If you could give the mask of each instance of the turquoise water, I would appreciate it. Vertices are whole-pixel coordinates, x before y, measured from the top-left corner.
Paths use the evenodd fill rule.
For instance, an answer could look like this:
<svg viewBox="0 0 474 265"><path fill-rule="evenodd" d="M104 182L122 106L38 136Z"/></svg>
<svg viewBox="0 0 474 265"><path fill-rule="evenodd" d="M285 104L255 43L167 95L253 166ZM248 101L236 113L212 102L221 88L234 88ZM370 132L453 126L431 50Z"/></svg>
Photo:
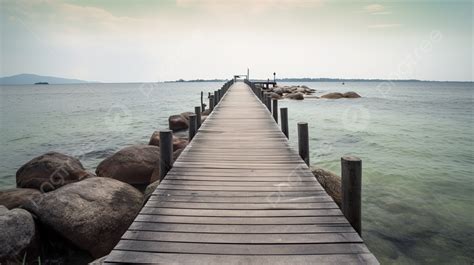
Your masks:
<svg viewBox="0 0 474 265"><path fill-rule="evenodd" d="M296 146L296 121L308 121L310 130L311 163L340 173L340 156L350 153L363 159L363 235L369 247L383 264L470 264L474 259L474 186L473 105L474 91L472 83L406 82L383 83L373 82L348 82L344 85L334 82L315 82L304 84L318 90L317 95L329 92L357 91L363 98L334 100L308 99L301 101L279 101L280 106L289 107L290 127L290 141ZM91 172L103 158L128 145L147 142L154 130L167 127L167 116L185 111L192 111L199 103L200 91L212 91L220 87L222 83L172 83L138 84L98 84L31 86L0 86L0 188L15 187L15 172L21 165L37 155L53 150L78 157Z"/></svg>

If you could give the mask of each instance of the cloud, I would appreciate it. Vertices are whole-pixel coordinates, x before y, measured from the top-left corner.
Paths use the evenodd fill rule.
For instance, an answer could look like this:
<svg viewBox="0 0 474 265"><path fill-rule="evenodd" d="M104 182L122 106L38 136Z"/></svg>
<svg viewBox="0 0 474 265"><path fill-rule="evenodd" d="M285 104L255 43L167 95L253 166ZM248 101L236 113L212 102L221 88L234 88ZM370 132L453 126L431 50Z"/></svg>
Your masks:
<svg viewBox="0 0 474 265"><path fill-rule="evenodd" d="M381 24L369 25L368 28L378 29L387 28L395 28L400 27L403 25L398 23L394 23L392 24Z"/></svg>

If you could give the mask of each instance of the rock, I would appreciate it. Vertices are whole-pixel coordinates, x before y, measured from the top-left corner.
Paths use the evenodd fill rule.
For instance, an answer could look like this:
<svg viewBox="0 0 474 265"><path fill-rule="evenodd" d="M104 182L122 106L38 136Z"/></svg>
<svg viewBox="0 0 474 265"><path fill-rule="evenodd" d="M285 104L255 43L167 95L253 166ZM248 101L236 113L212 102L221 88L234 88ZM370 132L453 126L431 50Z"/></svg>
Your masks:
<svg viewBox="0 0 474 265"><path fill-rule="evenodd" d="M321 185L326 191L333 199L340 208L341 208L342 193L341 188L341 177L331 172L318 167L313 166L312 165L311 170L313 174Z"/></svg>
<svg viewBox="0 0 474 265"><path fill-rule="evenodd" d="M135 145L124 148L110 157L102 161L97 167L96 172L97 176L111 178L133 185L140 189L151 183L151 178L153 171L159 166L159 147L151 145Z"/></svg>
<svg viewBox="0 0 474 265"><path fill-rule="evenodd" d="M333 92L335 93L329 93L322 96L321 97L321 98L332 99L349 98L361 98L359 97L361 96L354 92L347 92L343 94L344 93Z"/></svg>
<svg viewBox="0 0 474 265"><path fill-rule="evenodd" d="M271 99L275 99L278 100L282 98L283 97L278 94L273 92L270 92Z"/></svg>
<svg viewBox="0 0 474 265"><path fill-rule="evenodd" d="M180 149L179 149L173 152L173 161L176 161L181 154L184 149L184 148Z"/></svg>
<svg viewBox="0 0 474 265"><path fill-rule="evenodd" d="M173 131L185 130L188 129L189 125L189 123L183 116L179 115L173 115L168 118L169 125L169 129Z"/></svg>
<svg viewBox="0 0 474 265"><path fill-rule="evenodd" d="M79 181L85 178L92 176L90 173L86 172L79 160L70 156L55 152L50 152L35 158L23 165L16 173L16 179L17 187L26 188L32 188L41 190L45 192L50 191L67 184Z"/></svg>
<svg viewBox="0 0 474 265"><path fill-rule="evenodd" d="M341 93L335 92L333 93L329 93L321 96L321 98L330 99L337 99L342 98L345 96Z"/></svg>
<svg viewBox="0 0 474 265"><path fill-rule="evenodd" d="M142 205L142 194L130 185L110 178L94 177L64 186L54 191L45 194L35 203L28 204L23 207L37 216L41 224L50 228L78 247L90 253L95 259L108 254L121 238L140 210Z"/></svg>
<svg viewBox="0 0 474 265"><path fill-rule="evenodd" d="M347 92L343 94L344 98L360 98L361 96L355 92L351 91L349 92Z"/></svg>
<svg viewBox="0 0 474 265"><path fill-rule="evenodd" d="M21 188L15 188L13 189L1 190L0 193L0 205L2 205L9 209L17 208L30 201L40 196L41 196L41 192L35 189Z"/></svg>
<svg viewBox="0 0 474 265"><path fill-rule="evenodd" d="M209 115L211 112L211 110L209 109L207 109L201 113L202 117L205 116Z"/></svg>
<svg viewBox="0 0 474 265"><path fill-rule="evenodd" d="M274 89L273 87L273 92L281 96L282 96L284 92L282 88L280 87L275 87Z"/></svg>
<svg viewBox="0 0 474 265"><path fill-rule="evenodd" d="M297 100L303 100L304 98L304 97L303 93L297 92L296 93L292 93L285 95L285 98Z"/></svg>
<svg viewBox="0 0 474 265"><path fill-rule="evenodd" d="M37 241L38 237L33 216L27 211L23 209L18 209L8 210L5 206L0 206L0 264L22 264L25 251L29 258L37 257L38 253Z"/></svg>
<svg viewBox="0 0 474 265"><path fill-rule="evenodd" d="M146 187L143 198L143 204L144 204L148 201L152 194L158 186L160 183L159 179Z"/></svg>
<svg viewBox="0 0 474 265"><path fill-rule="evenodd" d="M173 136L173 148L174 152L176 150L185 148L188 143L188 140L184 138L176 137L174 134ZM159 131L155 131L152 135L149 142L149 145L159 146L160 140Z"/></svg>
<svg viewBox="0 0 474 265"><path fill-rule="evenodd" d="M303 93L307 92L306 91L305 88L301 87L297 87L296 90L296 92Z"/></svg>

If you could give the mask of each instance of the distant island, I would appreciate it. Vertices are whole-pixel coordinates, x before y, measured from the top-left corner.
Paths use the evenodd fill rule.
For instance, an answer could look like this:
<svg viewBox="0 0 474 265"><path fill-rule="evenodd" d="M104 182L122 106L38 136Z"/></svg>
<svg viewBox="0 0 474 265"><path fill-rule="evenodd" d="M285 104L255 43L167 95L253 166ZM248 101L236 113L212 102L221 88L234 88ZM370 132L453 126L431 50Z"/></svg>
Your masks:
<svg viewBox="0 0 474 265"><path fill-rule="evenodd" d="M368 79L336 78L309 78L305 77L303 78L277 78L276 81L279 82L342 82L340 83L349 82L387 82L385 81L394 82L462 82L460 83L467 82L472 82L470 81L442 81L430 80L408 79ZM187 80L183 79L179 79L174 81L163 81L166 83L192 82L225 82L229 80L223 79L195 79ZM266 79L255 79L251 78L252 81L259 80L268 80ZM271 82L274 78L270 78Z"/></svg>
<svg viewBox="0 0 474 265"><path fill-rule="evenodd" d="M163 82L168 83L185 82L225 82L229 80L223 79L194 79L190 80L178 79L179 80L171 81L165 81Z"/></svg>
<svg viewBox="0 0 474 265"><path fill-rule="evenodd" d="M32 74L20 74L16 75L5 77L0 78L0 85L22 85L45 84L69 84L90 83L87 81L81 80L56 77L48 76L43 76Z"/></svg>

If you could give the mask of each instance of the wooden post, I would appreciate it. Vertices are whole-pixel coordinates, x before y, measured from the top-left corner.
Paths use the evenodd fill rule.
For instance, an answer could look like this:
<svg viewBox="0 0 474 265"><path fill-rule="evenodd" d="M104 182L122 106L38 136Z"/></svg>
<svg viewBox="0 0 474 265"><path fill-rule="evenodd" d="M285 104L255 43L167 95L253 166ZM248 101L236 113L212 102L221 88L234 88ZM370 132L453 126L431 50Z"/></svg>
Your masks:
<svg viewBox="0 0 474 265"><path fill-rule="evenodd" d="M190 114L189 117L189 141L191 141L195 135L197 130L197 118L196 114Z"/></svg>
<svg viewBox="0 0 474 265"><path fill-rule="evenodd" d="M201 125L201 108L198 106L195 107L195 111L196 119L197 129L199 129Z"/></svg>
<svg viewBox="0 0 474 265"><path fill-rule="evenodd" d="M361 173L362 163L360 159L356 157L346 156L341 158L341 170L342 192L342 211L345 216L349 222L358 234L361 235Z"/></svg>
<svg viewBox="0 0 474 265"><path fill-rule="evenodd" d="M203 100L203 91L201 91L200 99L201 101L201 110L204 111L205 111L205 108Z"/></svg>
<svg viewBox="0 0 474 265"><path fill-rule="evenodd" d="M172 167L173 161L173 135L171 130L164 130L159 132L160 138L160 157L159 172L160 182L165 177L168 172Z"/></svg>
<svg viewBox="0 0 474 265"><path fill-rule="evenodd" d="M278 122L278 101L277 99L273 99L272 101L273 105L272 108L273 112L273 116L277 124Z"/></svg>
<svg viewBox="0 0 474 265"><path fill-rule="evenodd" d="M308 127L308 123L304 122L299 122L298 125L298 144L299 154L300 156L308 166L310 165L309 152L309 140Z"/></svg>
<svg viewBox="0 0 474 265"><path fill-rule="evenodd" d="M281 129L283 133L284 133L287 138L289 138L288 121L288 108L282 108L280 109L281 115Z"/></svg>
<svg viewBox="0 0 474 265"><path fill-rule="evenodd" d="M217 90L215 90L214 93L214 108L218 103L218 97Z"/></svg>
<svg viewBox="0 0 474 265"><path fill-rule="evenodd" d="M214 107L214 97L215 96L211 95L209 97L209 108L211 112L213 111Z"/></svg>
<svg viewBox="0 0 474 265"><path fill-rule="evenodd" d="M272 112L271 105L271 95L269 93L267 94L266 103L267 107L270 112Z"/></svg>

